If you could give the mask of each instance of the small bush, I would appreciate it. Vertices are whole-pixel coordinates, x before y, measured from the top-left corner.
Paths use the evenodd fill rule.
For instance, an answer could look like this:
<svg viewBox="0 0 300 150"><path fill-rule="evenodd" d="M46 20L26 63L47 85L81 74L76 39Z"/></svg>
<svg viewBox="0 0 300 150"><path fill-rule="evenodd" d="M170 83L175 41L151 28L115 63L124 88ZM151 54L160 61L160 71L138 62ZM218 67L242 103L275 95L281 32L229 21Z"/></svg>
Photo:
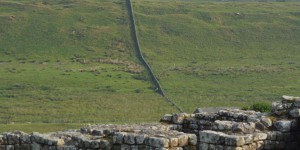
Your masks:
<svg viewBox="0 0 300 150"><path fill-rule="evenodd" d="M270 112L271 110L271 105L269 103L263 102L257 102L259 103L254 103L254 104L250 106L250 109L255 111L266 112Z"/></svg>

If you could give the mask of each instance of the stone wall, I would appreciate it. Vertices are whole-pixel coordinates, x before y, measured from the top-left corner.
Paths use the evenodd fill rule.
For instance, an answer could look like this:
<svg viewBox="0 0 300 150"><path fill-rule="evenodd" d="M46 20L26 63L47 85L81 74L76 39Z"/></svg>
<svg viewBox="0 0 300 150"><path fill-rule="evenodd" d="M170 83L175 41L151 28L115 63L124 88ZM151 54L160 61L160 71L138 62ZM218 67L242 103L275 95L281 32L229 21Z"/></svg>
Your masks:
<svg viewBox="0 0 300 150"><path fill-rule="evenodd" d="M186 149L191 150L196 150L197 138L195 134L189 134L173 130L170 130L172 126L157 124L149 124L145 125L133 125L129 126L115 125L97 125L84 127L79 130L73 130L43 134L37 133L27 134L19 131L0 134L0 150L182 150Z"/></svg>
<svg viewBox="0 0 300 150"><path fill-rule="evenodd" d="M300 144L299 146L300 139L299 135L300 98L298 97L283 96L283 100L280 102L274 102L272 105L272 113L263 113L252 111L245 111L237 109L226 109L215 112L201 112L199 108L194 114L166 114L161 121L169 124L173 124L174 128L179 131L196 134L198 138L198 149L202 150L211 149L232 150L230 149L241 150L256 150L254 149L271 150L275 149L282 150L296 150L300 149Z"/></svg>
<svg viewBox="0 0 300 150"><path fill-rule="evenodd" d="M10 132L0 134L0 150L197 150L277 150L296 150L300 149L300 127L299 123L300 115L300 97L283 96L283 100L272 104L272 113L263 113L252 111L245 111L238 109L223 109L213 112L204 112L199 109L193 114L179 113L181 114L165 114L161 120L161 123L153 124L127 125L90 125L77 130L72 130L42 134L36 132L29 134L20 131Z"/></svg>

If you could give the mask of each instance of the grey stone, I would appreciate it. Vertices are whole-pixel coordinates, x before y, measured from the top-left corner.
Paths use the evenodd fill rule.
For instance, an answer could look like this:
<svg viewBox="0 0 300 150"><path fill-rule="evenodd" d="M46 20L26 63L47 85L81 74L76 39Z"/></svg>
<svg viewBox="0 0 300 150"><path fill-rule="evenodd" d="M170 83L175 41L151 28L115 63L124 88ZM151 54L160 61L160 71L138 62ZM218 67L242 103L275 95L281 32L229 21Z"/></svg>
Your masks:
<svg viewBox="0 0 300 150"><path fill-rule="evenodd" d="M30 150L30 145L28 144L21 144L20 147L21 150Z"/></svg>
<svg viewBox="0 0 300 150"><path fill-rule="evenodd" d="M111 149L111 145L109 141L105 140L101 140L100 142L100 146L101 150L110 150Z"/></svg>
<svg viewBox="0 0 300 150"><path fill-rule="evenodd" d="M224 133L212 131L210 130L203 130L205 131L200 131L199 134L199 138L200 142L211 143L215 144L219 144L224 143Z"/></svg>
<svg viewBox="0 0 300 150"><path fill-rule="evenodd" d="M123 142L123 138L126 134L127 133L120 132L116 133L113 137L113 144L122 144Z"/></svg>
<svg viewBox="0 0 300 150"><path fill-rule="evenodd" d="M20 136L20 140L21 144L30 144L31 143L30 136L31 135L26 134L24 134Z"/></svg>
<svg viewBox="0 0 300 150"><path fill-rule="evenodd" d="M173 115L171 114L166 114L162 117L161 121L170 122L172 122Z"/></svg>
<svg viewBox="0 0 300 150"><path fill-rule="evenodd" d="M129 133L125 135L123 139L124 139L124 143L127 144L131 145L135 144L135 136L136 135L132 134Z"/></svg>
<svg viewBox="0 0 300 150"><path fill-rule="evenodd" d="M169 147L169 140L165 138L157 137L147 137L145 140L146 145L158 148Z"/></svg>
<svg viewBox="0 0 300 150"><path fill-rule="evenodd" d="M296 118L300 117L300 109L299 108L296 108L292 109L289 113L292 117Z"/></svg>
<svg viewBox="0 0 300 150"><path fill-rule="evenodd" d="M225 144L231 146L241 146L245 144L245 141L244 136L232 135L227 135L225 138Z"/></svg>
<svg viewBox="0 0 300 150"><path fill-rule="evenodd" d="M136 145L137 144L143 144L146 137L146 135L142 135L144 134L135 136Z"/></svg>
<svg viewBox="0 0 300 150"><path fill-rule="evenodd" d="M14 145L6 145L6 150L15 150L14 147Z"/></svg>
<svg viewBox="0 0 300 150"><path fill-rule="evenodd" d="M40 144L36 143L32 143L31 146L31 150L41 150L42 148L42 146Z"/></svg>
<svg viewBox="0 0 300 150"><path fill-rule="evenodd" d="M279 120L281 121L277 121L274 123L274 127L279 131L283 132L287 132L291 130L291 121L287 120Z"/></svg>
<svg viewBox="0 0 300 150"><path fill-rule="evenodd" d="M188 134L188 141L189 145L196 145L197 143L197 136L194 134Z"/></svg>
<svg viewBox="0 0 300 150"><path fill-rule="evenodd" d="M200 108L195 108L197 109L193 112L194 114L203 112L204 111Z"/></svg>

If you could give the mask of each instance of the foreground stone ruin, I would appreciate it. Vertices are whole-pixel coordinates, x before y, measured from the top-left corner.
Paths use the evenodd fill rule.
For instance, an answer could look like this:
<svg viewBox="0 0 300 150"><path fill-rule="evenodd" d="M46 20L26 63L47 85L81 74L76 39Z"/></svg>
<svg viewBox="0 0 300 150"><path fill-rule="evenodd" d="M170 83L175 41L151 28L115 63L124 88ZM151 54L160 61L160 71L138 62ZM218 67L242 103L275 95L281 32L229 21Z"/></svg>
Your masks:
<svg viewBox="0 0 300 150"><path fill-rule="evenodd" d="M283 96L283 100L272 104L272 113L263 113L252 111L245 111L238 109L222 109L217 111L207 112L202 112L200 108L192 114L180 113L182 114L167 114L161 119L161 123L153 124L129 125L92 125L84 127L78 130L71 130L44 134L36 133L28 134L18 131L0 134L0 150L95 150L175 150L268 150L296 150L300 149L299 119L300 117L300 97Z"/></svg>

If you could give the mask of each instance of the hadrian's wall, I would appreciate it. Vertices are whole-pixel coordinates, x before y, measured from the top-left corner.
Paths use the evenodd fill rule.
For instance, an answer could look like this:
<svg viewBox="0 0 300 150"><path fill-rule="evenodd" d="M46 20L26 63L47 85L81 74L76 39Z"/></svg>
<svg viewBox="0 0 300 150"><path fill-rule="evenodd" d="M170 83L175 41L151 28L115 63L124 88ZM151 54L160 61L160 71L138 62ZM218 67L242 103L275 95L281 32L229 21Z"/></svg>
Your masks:
<svg viewBox="0 0 300 150"><path fill-rule="evenodd" d="M267 114L253 111L245 111L237 109L224 109L213 112L202 112L199 108L195 113L191 114L182 113L178 114L165 114L161 120L161 123L153 124L127 125L90 125L77 130L71 130L44 134L36 133L27 134L19 131L4 133L0 134L0 150L257 150L300 150L300 127L299 123L300 115L300 97L283 96L282 102L274 102L272 106L272 112Z"/></svg>

